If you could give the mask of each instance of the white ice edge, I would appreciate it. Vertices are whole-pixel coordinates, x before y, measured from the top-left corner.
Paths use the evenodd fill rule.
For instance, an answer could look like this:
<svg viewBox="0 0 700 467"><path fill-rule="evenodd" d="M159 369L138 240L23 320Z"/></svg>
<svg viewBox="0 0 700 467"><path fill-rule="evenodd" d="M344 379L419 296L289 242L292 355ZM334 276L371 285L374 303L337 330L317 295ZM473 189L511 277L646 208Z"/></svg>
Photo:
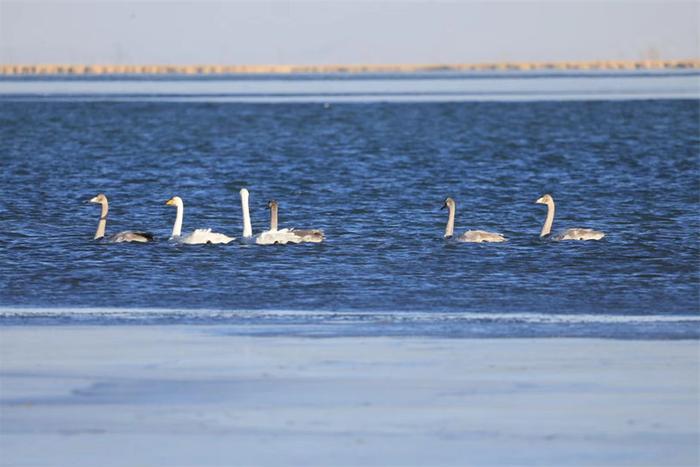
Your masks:
<svg viewBox="0 0 700 467"><path fill-rule="evenodd" d="M0 465L136 466L357 466L462 466L573 466L588 465L623 466L698 465L698 341L537 338L513 339L460 339L413 337L331 337L327 339L302 339L286 335L261 338L216 331L217 327L157 326L0 326L0 414Z"/></svg>
<svg viewBox="0 0 700 467"><path fill-rule="evenodd" d="M274 104L283 103L306 104L316 104L401 103L494 102L539 102L562 101L589 101L654 100L658 99L671 100L695 100L700 98L700 93L695 91L681 92L668 91L670 92L628 93L621 92L584 94L570 93L542 94L512 94L504 95L496 94L462 95L417 95L395 96L388 95L332 96L319 95L301 96L242 96L238 97L176 96L169 97L151 96L125 97L117 95L75 96L50 95L46 96L2 96L2 102L116 102L191 103L253 103Z"/></svg>
<svg viewBox="0 0 700 467"><path fill-rule="evenodd" d="M270 79L250 80L54 80L0 80L0 95L4 101L133 102L190 102L247 103L337 103L402 102L559 101L654 99L696 99L700 97L700 75L667 73L656 75L601 77L596 75L567 77L527 77L511 76L494 79L451 79L437 78L415 80L386 78L329 80L325 79L301 80Z"/></svg>
<svg viewBox="0 0 700 467"><path fill-rule="evenodd" d="M389 91L393 93L430 93L436 91L458 93L475 93L512 92L528 93L545 91L570 92L617 92L674 91L688 91L697 93L700 89L700 75L667 73L656 75L636 75L617 76L613 78L590 75L584 79L580 76L563 77L559 76L531 77L511 76L494 79L470 79L469 75L461 79L438 77L418 80L385 78L332 80L326 79L299 80L277 79L242 80L80 80L0 80L0 93L5 94L204 94L212 93L222 94L295 94L306 93L323 94L346 93L383 93Z"/></svg>
<svg viewBox="0 0 700 467"><path fill-rule="evenodd" d="M341 322L351 319L360 319L364 322L369 321L383 321L396 323L407 322L441 322L446 321L469 322L483 321L496 322L516 322L538 324L595 324L632 323L667 323L700 322L700 315L633 315L544 313L464 312L408 312L402 311L390 312L346 311L249 310L170 309L166 308L40 308L0 307L0 318L65 317L85 318L94 317L105 317L131 319L147 318L228 319L254 320L295 319L306 321L316 321Z"/></svg>

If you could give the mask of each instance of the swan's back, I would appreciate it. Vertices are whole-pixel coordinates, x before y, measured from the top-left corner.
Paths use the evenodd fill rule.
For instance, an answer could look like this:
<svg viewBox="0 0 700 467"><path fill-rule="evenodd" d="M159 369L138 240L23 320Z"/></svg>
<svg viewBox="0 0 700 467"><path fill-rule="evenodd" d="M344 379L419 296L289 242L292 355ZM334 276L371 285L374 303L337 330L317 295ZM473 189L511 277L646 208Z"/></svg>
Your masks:
<svg viewBox="0 0 700 467"><path fill-rule="evenodd" d="M226 244L234 240L234 237L229 237L220 233L212 232L211 229L198 229L178 240L182 243L189 244L205 244L209 243L214 244Z"/></svg>
<svg viewBox="0 0 700 467"><path fill-rule="evenodd" d="M604 232L599 231L591 229L581 228L570 228L558 234L553 239L557 241L570 240L600 240L605 236Z"/></svg>
<svg viewBox="0 0 700 467"><path fill-rule="evenodd" d="M324 239L323 231L315 229L311 230L283 229L279 230L262 232L256 239L256 244L267 245L276 244L299 243L311 242L312 243L321 243Z"/></svg>
<svg viewBox="0 0 700 467"><path fill-rule="evenodd" d="M269 231L265 231L259 234L255 239L256 244L265 245L281 244L285 244L289 242L289 238L287 234L287 229L281 229L283 230Z"/></svg>
<svg viewBox="0 0 700 467"><path fill-rule="evenodd" d="M303 242L307 242L318 243L322 242L325 238L323 231L318 229L305 229L307 230L299 229L290 229L294 235L298 240L297 244L298 243Z"/></svg>
<svg viewBox="0 0 700 467"><path fill-rule="evenodd" d="M123 231L110 237L109 241L114 243L129 242L134 242L145 243L149 242L154 241L154 235L148 232Z"/></svg>
<svg viewBox="0 0 700 467"><path fill-rule="evenodd" d="M478 230L470 230L467 231L457 238L457 241L464 242L472 242L476 243L487 242L503 242L508 241L502 234Z"/></svg>

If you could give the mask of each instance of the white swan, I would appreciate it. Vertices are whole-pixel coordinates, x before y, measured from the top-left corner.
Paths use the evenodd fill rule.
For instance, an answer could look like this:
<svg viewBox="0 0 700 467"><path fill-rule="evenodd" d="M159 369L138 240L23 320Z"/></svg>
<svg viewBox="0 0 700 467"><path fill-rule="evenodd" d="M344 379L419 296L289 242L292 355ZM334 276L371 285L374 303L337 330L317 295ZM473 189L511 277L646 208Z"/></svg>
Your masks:
<svg viewBox="0 0 700 467"><path fill-rule="evenodd" d="M552 237L552 239L556 241L569 240L601 240L605 235L605 233L591 229L581 228L570 228ZM545 194L536 201L537 204L546 204L548 209L546 219L541 231L540 237L544 237L550 235L555 213L555 206L553 198L550 194Z"/></svg>
<svg viewBox="0 0 700 467"><path fill-rule="evenodd" d="M287 228L278 230L278 203L272 200L267 203L271 214L270 225L270 229L259 234L256 238L256 243L265 245L274 244L301 243L319 243L324 241L324 234L322 230L314 229L301 229Z"/></svg>
<svg viewBox="0 0 700 467"><path fill-rule="evenodd" d="M125 242L135 242L144 243L155 240L152 234L148 232L124 231L108 237L108 241L116 243ZM109 208L107 197L103 194L99 194L88 201L91 203L97 203L101 204L101 214L96 232L94 238L96 240L104 238L105 234L107 216Z"/></svg>
<svg viewBox="0 0 700 467"><path fill-rule="evenodd" d="M176 219L172 231L171 238L185 244L226 244L236 239L220 233L212 232L211 229L198 229L183 237L181 235L184 212L184 205L182 199L175 195L164 204L177 207L177 212Z"/></svg>
<svg viewBox="0 0 700 467"><path fill-rule="evenodd" d="M478 230L469 230L456 238L457 241L462 242L473 242L477 243L486 242L505 242L507 240L502 234ZM447 197L442 208L448 208L449 212L449 216L444 235L445 238L452 238L454 231L454 224L456 208L456 203L452 198Z"/></svg>

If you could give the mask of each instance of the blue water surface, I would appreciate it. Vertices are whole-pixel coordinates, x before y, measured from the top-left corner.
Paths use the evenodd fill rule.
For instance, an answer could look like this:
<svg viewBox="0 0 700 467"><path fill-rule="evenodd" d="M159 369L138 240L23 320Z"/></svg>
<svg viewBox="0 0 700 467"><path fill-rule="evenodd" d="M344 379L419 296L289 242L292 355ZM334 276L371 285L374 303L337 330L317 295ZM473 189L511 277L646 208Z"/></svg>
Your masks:
<svg viewBox="0 0 700 467"><path fill-rule="evenodd" d="M16 98L5 96L0 102L0 307L154 308L192 309L188 317L206 317L210 310L310 310L319 313L357 312L426 313L513 313L605 315L698 316L700 299L700 108L698 99L568 100L417 102L196 102L149 99ZM179 245L167 241L176 211L163 203L175 194L185 202L184 232L204 226L239 238L243 227L238 189L250 189L254 233L268 228L267 200L279 200L281 227L322 228L328 239L321 245L256 246L237 241L228 245ZM149 229L159 240L152 244L110 244L92 241L100 207L84 202L102 191L110 198L108 234L127 229ZM558 204L554 228L589 227L607 232L602 241L556 243L538 237L547 210L534 200L550 192ZM457 230L486 229L504 233L510 241L503 244L460 244L442 239L447 216L440 208L447 195L457 200ZM675 330L686 337L699 335L695 320ZM47 319L60 322L62 314Z"/></svg>

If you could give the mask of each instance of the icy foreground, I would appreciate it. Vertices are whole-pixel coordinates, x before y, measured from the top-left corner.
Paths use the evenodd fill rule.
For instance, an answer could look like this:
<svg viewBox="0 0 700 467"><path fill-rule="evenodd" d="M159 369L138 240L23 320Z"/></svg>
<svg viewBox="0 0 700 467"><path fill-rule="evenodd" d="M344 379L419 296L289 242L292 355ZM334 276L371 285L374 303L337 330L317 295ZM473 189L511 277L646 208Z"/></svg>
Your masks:
<svg viewBox="0 0 700 467"><path fill-rule="evenodd" d="M499 339L247 337L228 335L228 326L48 326L0 327L0 465L21 465L193 465L697 465L700 416L699 342L695 341L627 341L580 339Z"/></svg>

